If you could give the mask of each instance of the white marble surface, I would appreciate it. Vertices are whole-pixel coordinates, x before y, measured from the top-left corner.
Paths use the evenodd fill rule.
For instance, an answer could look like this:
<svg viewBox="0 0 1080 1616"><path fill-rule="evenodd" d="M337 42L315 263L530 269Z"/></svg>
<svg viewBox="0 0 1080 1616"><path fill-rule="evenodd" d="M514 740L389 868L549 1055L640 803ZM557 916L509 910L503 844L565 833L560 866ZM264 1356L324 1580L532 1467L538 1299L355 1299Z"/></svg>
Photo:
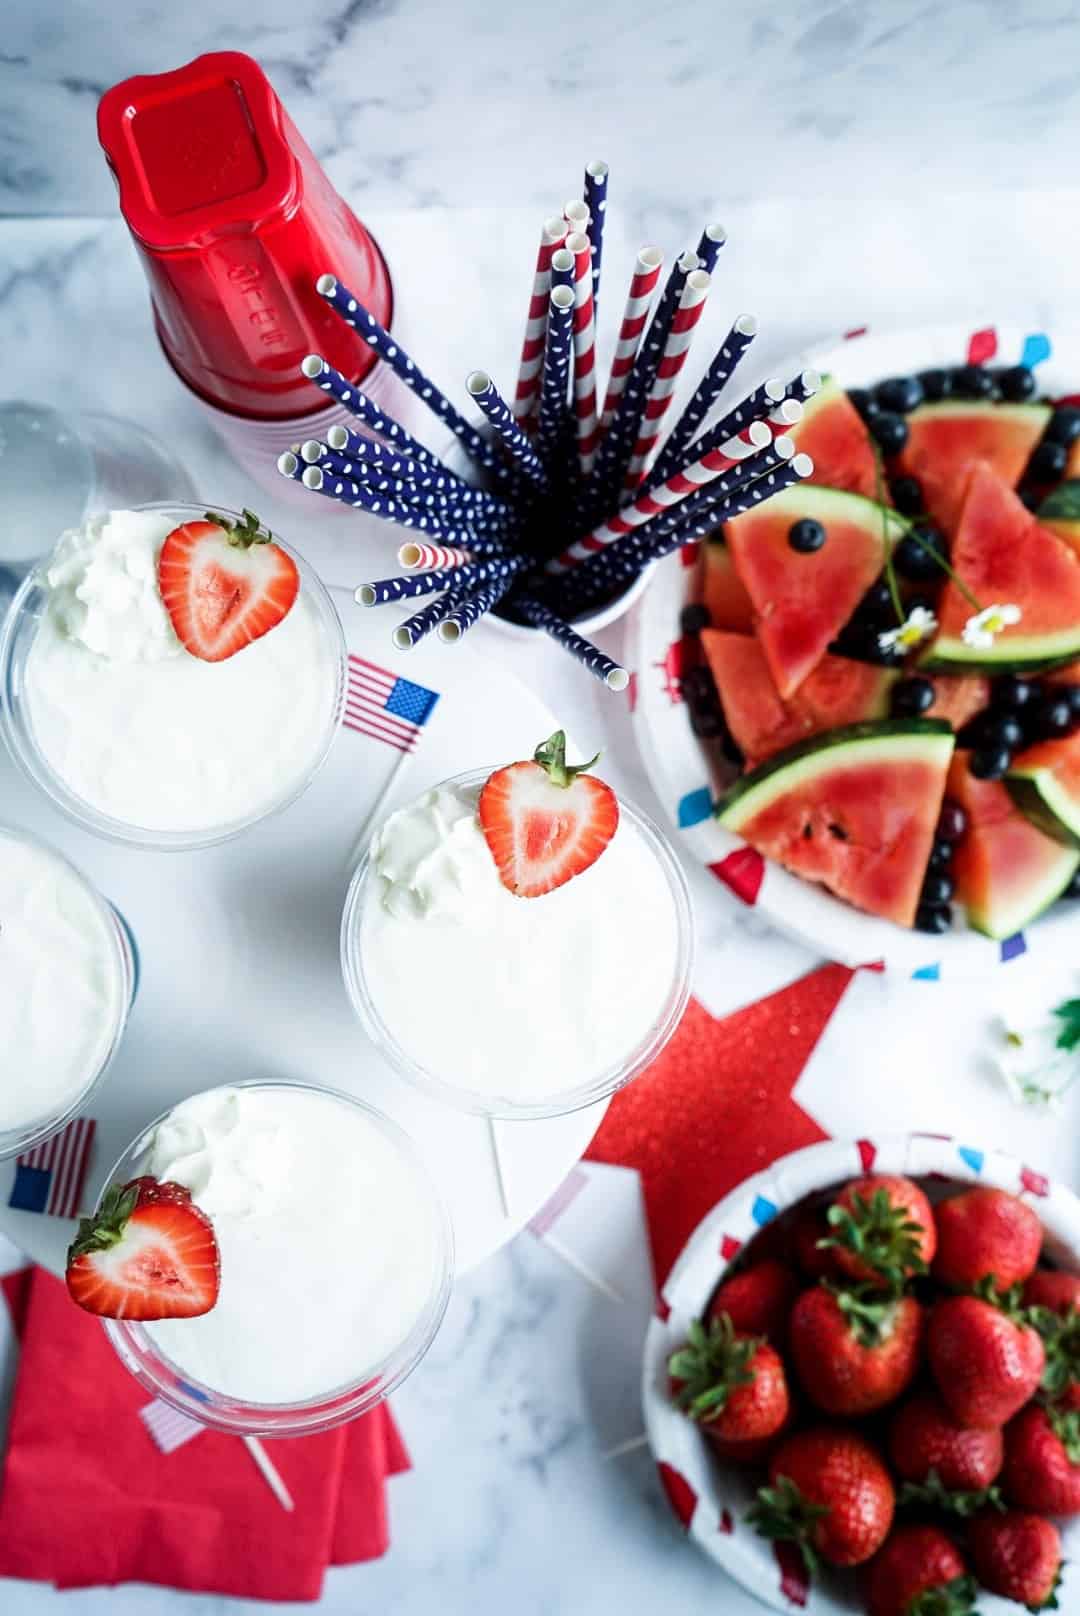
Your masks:
<svg viewBox="0 0 1080 1616"><path fill-rule="evenodd" d="M120 227L85 214L113 207L91 132L96 88L133 69L171 65L209 44L236 44L262 53L299 120L388 251L418 350L449 385L476 362L511 375L538 212L573 189L582 156L601 151L616 164L605 254L608 323L635 246L645 233L677 249L711 214L729 226L714 320L751 308L764 324L756 361L761 372L802 344L855 324L1011 316L1038 329L1072 305L1080 235L1077 191L977 194L970 186L1007 186L1050 175L1074 125L1074 91L1062 68L1075 25L1065 7L959 3L942 12L915 5L774 6L762 17L695 13L692 27L659 8L620 8L583 30L575 8L357 4L295 25L283 0L209 31L158 0L110 5L108 29L96 3L36 6L15 0L0 50L0 208L80 217L0 224L0 328L5 333L3 391L139 415L173 442L208 494L224 503L252 497L156 351L135 259ZM458 1288L445 1334L395 1404L417 1468L392 1485L394 1548L381 1565L331 1573L323 1608L355 1616L514 1608L527 1616L583 1610L749 1612L761 1608L727 1587L674 1531L644 1454L604 1462L602 1452L637 1431L636 1361L648 1303L639 1232L626 1219L628 1302L613 1310L527 1235ZM798 1093L825 1127L971 1127L1076 1180L1076 1105L1061 1125L1012 1112L980 1060L994 992L860 979ZM713 881L694 875L704 953L698 989L715 1009L752 997L814 962L738 914ZM548 645L507 647L486 627L476 631L581 732L607 744L615 783L650 803L623 709ZM0 1583L4 1616L207 1616L265 1607L132 1589L72 1595ZM367 526L259 500L257 506L319 560L331 582L354 583L391 545ZM702 69L702 38L723 35L723 70ZM760 159L753 152L768 92L777 97ZM752 38L756 49L744 77L730 65ZM446 267L433 295L426 264ZM459 313L479 288L472 322Z"/></svg>

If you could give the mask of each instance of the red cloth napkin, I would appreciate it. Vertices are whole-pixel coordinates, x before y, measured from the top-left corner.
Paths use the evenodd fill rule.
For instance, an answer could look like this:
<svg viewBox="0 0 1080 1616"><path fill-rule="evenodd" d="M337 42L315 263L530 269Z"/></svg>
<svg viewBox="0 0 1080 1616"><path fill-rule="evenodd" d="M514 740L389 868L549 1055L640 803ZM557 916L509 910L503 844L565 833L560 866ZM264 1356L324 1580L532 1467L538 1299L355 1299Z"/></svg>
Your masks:
<svg viewBox="0 0 1080 1616"><path fill-rule="evenodd" d="M632 1085L616 1095L587 1153L589 1159L636 1168L641 1175L657 1284L661 1285L690 1233L713 1205L735 1186L782 1155L827 1137L791 1097L794 1086L853 974L847 967L831 964L723 1020L716 1020L694 999L673 1039L652 1067Z"/></svg>
<svg viewBox="0 0 1080 1616"><path fill-rule="evenodd" d="M311 1437L270 1442L267 1449L296 1502L293 1514L282 1511L239 1438L207 1431L167 1456L159 1452L138 1414L151 1396L122 1368L98 1323L72 1305L61 1282L37 1268L31 1277L0 1503L0 1575L45 1581L64 1589L132 1581L240 1597L290 1601L319 1599L326 1567L379 1557L389 1547L384 1482L409 1464L386 1406L344 1427Z"/></svg>

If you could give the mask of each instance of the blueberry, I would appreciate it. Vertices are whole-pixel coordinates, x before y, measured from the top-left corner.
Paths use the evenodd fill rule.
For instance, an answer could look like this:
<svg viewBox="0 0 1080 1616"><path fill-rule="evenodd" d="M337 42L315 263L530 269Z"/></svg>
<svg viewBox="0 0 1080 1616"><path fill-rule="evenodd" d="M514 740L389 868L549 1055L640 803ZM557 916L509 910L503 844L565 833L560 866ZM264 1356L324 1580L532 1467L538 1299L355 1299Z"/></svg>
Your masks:
<svg viewBox="0 0 1080 1616"><path fill-rule="evenodd" d="M915 919L915 927L920 931L939 936L949 930L952 920L951 910L946 906L940 906L923 903L918 907Z"/></svg>
<svg viewBox="0 0 1080 1616"><path fill-rule="evenodd" d="M947 555L946 539L936 529L921 526L914 529L904 537L896 547L893 557L896 570L904 579L915 582L936 581L942 578L941 559Z"/></svg>
<svg viewBox="0 0 1080 1616"><path fill-rule="evenodd" d="M964 808L952 799L946 798L942 805L936 830L936 834L939 839L954 844L960 841L966 832L969 819Z"/></svg>
<svg viewBox="0 0 1080 1616"><path fill-rule="evenodd" d="M924 881L921 897L923 903L935 906L942 906L948 903L953 896L954 888L954 883L951 877L946 874L938 872L928 873Z"/></svg>
<svg viewBox="0 0 1080 1616"><path fill-rule="evenodd" d="M1031 713L1031 728L1036 737L1046 739L1058 738L1067 735L1071 730L1075 721L1071 698L1066 695L1050 694L1042 697Z"/></svg>
<svg viewBox="0 0 1080 1616"><path fill-rule="evenodd" d="M713 680L709 668L702 666L688 670L681 680L682 695L687 706L692 732L701 739L715 739L724 735L726 726Z"/></svg>
<svg viewBox="0 0 1080 1616"><path fill-rule="evenodd" d="M920 514L923 509L923 498L920 484L914 477L904 476L895 480L891 486L893 501L897 510L903 515L912 516Z"/></svg>
<svg viewBox="0 0 1080 1616"><path fill-rule="evenodd" d="M953 394L967 398L983 399L992 397L995 390L995 382L991 373L985 366L968 364L955 369L952 374Z"/></svg>
<svg viewBox="0 0 1080 1616"><path fill-rule="evenodd" d="M882 578L872 585L863 597L860 603L860 610L864 609L868 612L878 613L892 609L892 593L888 581ZM1080 691L1080 686L1075 687Z"/></svg>
<svg viewBox="0 0 1080 1616"><path fill-rule="evenodd" d="M1061 478L1065 471L1068 458L1068 451L1064 445L1045 437L1035 448L1028 463L1027 474L1036 481L1044 483L1054 481Z"/></svg>
<svg viewBox="0 0 1080 1616"><path fill-rule="evenodd" d="M909 434L908 424L902 415L884 412L880 412L867 422L871 433L886 456L900 453L906 445Z"/></svg>
<svg viewBox="0 0 1080 1616"><path fill-rule="evenodd" d="M849 389L848 394L849 400L864 421L869 421L871 417L880 413L879 407L871 393L864 389Z"/></svg>
<svg viewBox="0 0 1080 1616"><path fill-rule="evenodd" d="M1068 447L1080 437L1080 409L1062 405L1055 410L1045 431L1044 438Z"/></svg>
<svg viewBox="0 0 1080 1616"><path fill-rule="evenodd" d="M941 369L931 369L919 373L917 379L922 385L925 402L937 402L948 397L952 390L952 378L949 372Z"/></svg>
<svg viewBox="0 0 1080 1616"><path fill-rule="evenodd" d="M923 401L924 394L922 384L916 376L899 376L890 378L878 384L874 392L874 397L882 410L906 414L918 407Z"/></svg>
<svg viewBox="0 0 1080 1616"><path fill-rule="evenodd" d="M722 754L726 760L737 766L741 766L744 761L743 755L730 733L725 731L722 738L721 745Z"/></svg>
<svg viewBox="0 0 1080 1616"><path fill-rule="evenodd" d="M680 627L682 635L691 636L700 634L701 630L710 626L711 622L711 615L708 608L704 604L699 603L686 606L680 616Z"/></svg>
<svg viewBox="0 0 1080 1616"><path fill-rule="evenodd" d="M1062 896L1067 899L1080 899L1080 869L1073 876L1064 891Z"/></svg>
<svg viewBox="0 0 1080 1616"><path fill-rule="evenodd" d="M992 748L995 747L1004 748L1012 752L1017 750L1023 745L1025 737L1024 726L1018 717L1011 713L1003 712L987 714L978 721L978 730L980 745Z"/></svg>
<svg viewBox="0 0 1080 1616"><path fill-rule="evenodd" d="M977 778L989 781L995 781L1003 778L1011 765L1012 755L1007 747L998 745L989 744L979 746L972 754L969 764L970 773Z"/></svg>
<svg viewBox="0 0 1080 1616"><path fill-rule="evenodd" d="M991 689L991 705L996 709L1013 712L1027 708L1040 694L1040 687L1037 683L1013 673L1007 673L994 680Z"/></svg>
<svg viewBox="0 0 1080 1616"><path fill-rule="evenodd" d="M788 542L791 548L799 553L809 554L820 550L826 542L826 531L823 525L814 519L805 518L793 523L788 532Z"/></svg>
<svg viewBox="0 0 1080 1616"><path fill-rule="evenodd" d="M951 866L954 853L953 843L939 836L933 841L927 867L931 870L944 870Z"/></svg>
<svg viewBox="0 0 1080 1616"><path fill-rule="evenodd" d="M998 383L1003 399L1009 402L1022 402L1032 397L1037 389L1034 374L1027 366L1019 365L1001 371L998 376Z"/></svg>
<svg viewBox="0 0 1080 1616"><path fill-rule="evenodd" d="M918 716L925 713L933 704L935 697L934 686L929 679L917 676L900 680L892 690L890 705L892 715L898 717Z"/></svg>

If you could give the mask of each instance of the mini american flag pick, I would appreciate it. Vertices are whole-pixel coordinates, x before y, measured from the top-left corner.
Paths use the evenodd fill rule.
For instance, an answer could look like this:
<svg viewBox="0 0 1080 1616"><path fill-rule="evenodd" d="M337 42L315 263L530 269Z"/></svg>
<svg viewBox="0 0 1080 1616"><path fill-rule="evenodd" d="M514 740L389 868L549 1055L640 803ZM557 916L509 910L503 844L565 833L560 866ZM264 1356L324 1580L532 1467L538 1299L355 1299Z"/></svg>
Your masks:
<svg viewBox="0 0 1080 1616"><path fill-rule="evenodd" d="M575 1167L549 1200L527 1224L528 1229L561 1260L589 1284L610 1300L618 1303L624 1300L622 1294L591 1266L552 1232L554 1226L589 1183L588 1175L581 1167Z"/></svg>
<svg viewBox="0 0 1080 1616"><path fill-rule="evenodd" d="M158 1397L139 1410L139 1415L158 1449L165 1454L172 1453L205 1430L203 1425Z"/></svg>
<svg viewBox="0 0 1080 1616"><path fill-rule="evenodd" d="M344 726L408 754L415 749L422 729L430 717L439 699L438 693L393 673L355 654L350 654L344 718Z"/></svg>
<svg viewBox="0 0 1080 1616"><path fill-rule="evenodd" d="M96 1126L94 1119L79 1117L51 1138L16 1157L16 1176L8 1204L13 1209L74 1219L79 1213Z"/></svg>

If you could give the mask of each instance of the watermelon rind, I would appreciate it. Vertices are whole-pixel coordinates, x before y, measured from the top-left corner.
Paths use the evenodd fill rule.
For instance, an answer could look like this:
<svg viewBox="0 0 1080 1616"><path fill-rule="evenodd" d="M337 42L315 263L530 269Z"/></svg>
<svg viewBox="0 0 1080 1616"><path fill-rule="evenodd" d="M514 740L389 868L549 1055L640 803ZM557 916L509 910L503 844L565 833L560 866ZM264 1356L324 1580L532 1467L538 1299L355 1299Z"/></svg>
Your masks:
<svg viewBox="0 0 1080 1616"><path fill-rule="evenodd" d="M1037 512L1038 520L1044 523L1055 521L1066 523L1080 523L1080 481L1070 479L1056 487L1040 505Z"/></svg>
<svg viewBox="0 0 1080 1616"><path fill-rule="evenodd" d="M1010 634L1007 638L996 640L990 648L972 647L960 637L940 635L920 660L920 665L927 673L1030 673L1050 671L1080 659L1080 622L1075 627L1053 634L1030 636Z"/></svg>
<svg viewBox="0 0 1080 1616"><path fill-rule="evenodd" d="M716 817L724 827L735 832L771 803L837 763L837 753L855 750L862 762L939 761L943 769L947 765L955 743L951 726L943 720L905 718L846 725L811 737L779 752L737 781L717 805Z"/></svg>
<svg viewBox="0 0 1080 1616"><path fill-rule="evenodd" d="M1017 935L1061 898L1080 864L1080 853L1060 845L1060 858L1047 859L1037 881L1029 881L1020 892L1007 901L999 894L990 898L986 905L965 903L965 911L969 924L975 929L996 940L1006 939Z"/></svg>
<svg viewBox="0 0 1080 1616"><path fill-rule="evenodd" d="M1031 822L1046 835L1068 847L1080 850L1080 800L1071 794L1050 768L1043 766L1026 766L1021 755L1007 774L1005 784L1014 802Z"/></svg>

